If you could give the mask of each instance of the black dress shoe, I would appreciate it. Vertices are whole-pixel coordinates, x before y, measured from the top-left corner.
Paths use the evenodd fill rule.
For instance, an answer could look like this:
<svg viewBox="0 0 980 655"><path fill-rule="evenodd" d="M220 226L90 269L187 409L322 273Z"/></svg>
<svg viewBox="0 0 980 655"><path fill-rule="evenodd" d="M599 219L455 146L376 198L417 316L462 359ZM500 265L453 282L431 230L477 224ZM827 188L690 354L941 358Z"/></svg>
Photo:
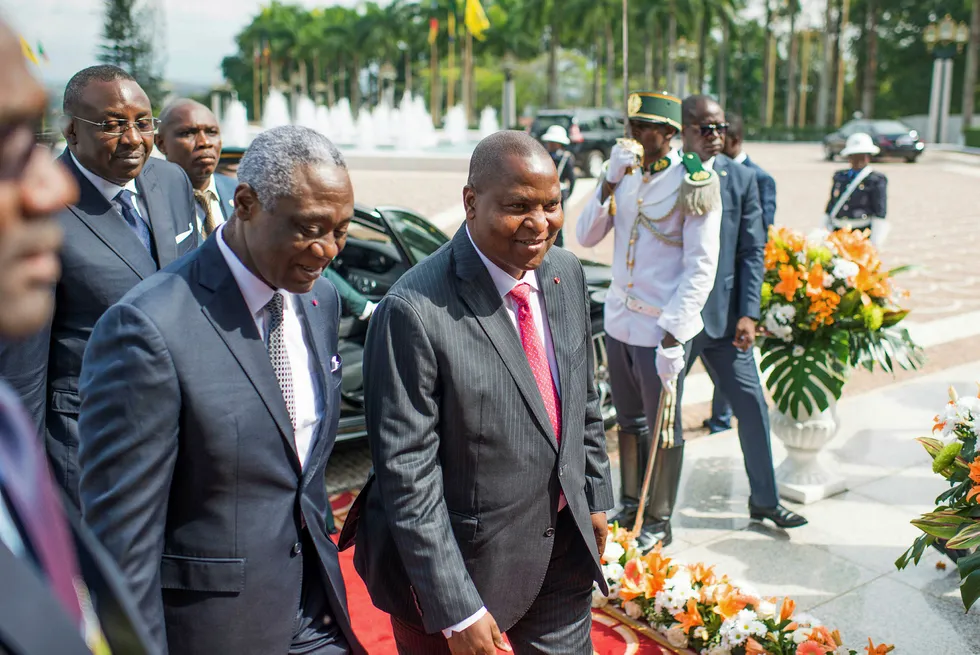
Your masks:
<svg viewBox="0 0 980 655"><path fill-rule="evenodd" d="M655 522L650 524L644 524L637 539L637 549L641 554L645 554L654 548L659 543L664 547L669 546L672 541L672 534L669 522Z"/></svg>
<svg viewBox="0 0 980 655"><path fill-rule="evenodd" d="M703 427L709 430L710 434L714 434L725 431L730 430L731 426L730 422L726 422L712 418L710 418L703 421Z"/></svg>
<svg viewBox="0 0 980 655"><path fill-rule="evenodd" d="M619 509L607 516L608 524L618 523L621 528L632 529L635 522L638 509L637 503L628 501L624 501Z"/></svg>
<svg viewBox="0 0 980 655"><path fill-rule="evenodd" d="M777 526L784 529L800 527L809 523L804 517L790 510L779 504L772 508L763 508L754 506L749 504L750 515L753 520L761 521L765 519L769 519Z"/></svg>

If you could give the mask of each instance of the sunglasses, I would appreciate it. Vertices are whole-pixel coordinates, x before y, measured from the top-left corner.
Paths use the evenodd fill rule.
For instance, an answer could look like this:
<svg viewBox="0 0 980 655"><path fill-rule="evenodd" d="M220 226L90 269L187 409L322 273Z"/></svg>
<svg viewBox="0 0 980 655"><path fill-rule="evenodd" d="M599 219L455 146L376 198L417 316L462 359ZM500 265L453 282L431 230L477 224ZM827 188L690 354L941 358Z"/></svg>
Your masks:
<svg viewBox="0 0 980 655"><path fill-rule="evenodd" d="M698 126L701 136L705 138L710 137L713 133L717 133L720 136L724 136L727 134L729 127L729 123L720 123L702 124Z"/></svg>

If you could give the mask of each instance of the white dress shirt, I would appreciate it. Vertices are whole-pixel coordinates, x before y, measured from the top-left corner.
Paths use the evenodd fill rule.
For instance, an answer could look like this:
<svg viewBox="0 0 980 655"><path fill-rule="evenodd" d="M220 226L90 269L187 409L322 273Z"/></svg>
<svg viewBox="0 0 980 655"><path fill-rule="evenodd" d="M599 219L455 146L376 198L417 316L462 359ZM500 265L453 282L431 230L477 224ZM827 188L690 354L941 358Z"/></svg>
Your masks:
<svg viewBox="0 0 980 655"><path fill-rule="evenodd" d="M0 492L0 543L2 543L17 557L24 557L26 551L25 546L18 527L7 505L4 495Z"/></svg>
<svg viewBox="0 0 980 655"><path fill-rule="evenodd" d="M323 414L323 397L318 376L314 373L316 364L312 356L312 349L308 346L298 311L299 299L293 294L279 290L284 297L283 333L285 348L291 371L294 397L295 423L295 441L296 451L301 465L305 465L318 426ZM227 244L222 234L224 225L217 228L219 248L236 281L263 341L267 341L268 313L265 308L276 292L246 268Z"/></svg>
<svg viewBox="0 0 980 655"><path fill-rule="evenodd" d="M84 177L89 180L121 216L123 216L123 209L120 203L116 200L116 196L123 190L130 190L134 196L134 204L140 216L150 229L152 236L152 232L145 203L133 178L123 186L118 185L94 174L81 165L73 153L70 153L74 163Z"/></svg>
<svg viewBox="0 0 980 655"><path fill-rule="evenodd" d="M677 203L686 171L679 152L675 150L669 153L670 167L646 180L638 167L620 182L614 192L617 208L616 216L610 215L610 198L601 203L601 186L577 220L576 235L580 245L594 247L614 228L613 284L619 291L661 311L658 318L628 309L618 293L607 293L605 304L605 325L607 334L620 342L641 347L657 347L667 331L682 343L690 340L703 329L701 311L714 285L720 244L721 210L710 212L702 216L684 215ZM635 263L631 276L627 264L632 231L640 212L651 220L660 234L683 241L681 245L668 244L658 238L644 225L639 226L634 256ZM708 169L714 162L705 162Z"/></svg>
<svg viewBox="0 0 980 655"><path fill-rule="evenodd" d="M209 178L209 185L205 191L210 193L210 206L213 217L217 225L223 224L225 220L221 204L221 200L217 190L214 175ZM195 213L196 227L197 231L203 235L204 220L205 220L204 210L195 198Z"/></svg>
<svg viewBox="0 0 980 655"><path fill-rule="evenodd" d="M748 157L744 151L740 151L738 155L732 160L739 164L744 164Z"/></svg>
<svg viewBox="0 0 980 655"><path fill-rule="evenodd" d="M516 279L503 270L484 255L473 241L467 226L467 234L474 248L490 274L496 288L503 300L504 306L519 336L520 334L516 302L509 294L518 284L527 283L531 288L529 303L537 332L544 345L553 380L560 396L558 369L550 327L544 300L535 271L527 271L522 279ZM474 614L463 621L443 630L444 635L448 640L454 632L461 632L474 624L488 612L483 606ZM567 503L563 494L560 499L558 512L564 508Z"/></svg>

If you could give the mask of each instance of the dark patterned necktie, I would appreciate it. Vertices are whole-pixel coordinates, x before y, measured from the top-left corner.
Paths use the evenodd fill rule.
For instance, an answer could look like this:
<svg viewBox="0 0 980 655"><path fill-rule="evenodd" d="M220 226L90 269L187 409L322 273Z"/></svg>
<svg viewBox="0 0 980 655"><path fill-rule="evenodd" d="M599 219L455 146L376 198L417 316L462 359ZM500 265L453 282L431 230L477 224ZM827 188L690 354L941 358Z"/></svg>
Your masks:
<svg viewBox="0 0 980 655"><path fill-rule="evenodd" d="M124 189L116 195L115 200L120 203L122 216L130 227L136 234L148 252L153 253L153 247L149 227L140 215L135 206L134 201L134 195L132 191Z"/></svg>
<svg viewBox="0 0 980 655"><path fill-rule="evenodd" d="M277 291L265 307L268 316L267 331L267 350L272 364L294 429L296 424L295 413L295 405L292 376L284 340L284 296Z"/></svg>

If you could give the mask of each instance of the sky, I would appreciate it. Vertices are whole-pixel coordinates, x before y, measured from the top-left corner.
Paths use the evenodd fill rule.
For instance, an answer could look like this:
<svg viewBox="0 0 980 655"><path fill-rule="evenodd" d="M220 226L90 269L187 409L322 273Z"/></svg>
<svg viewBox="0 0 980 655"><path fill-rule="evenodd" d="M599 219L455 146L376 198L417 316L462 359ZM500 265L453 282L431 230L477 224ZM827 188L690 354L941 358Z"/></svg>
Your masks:
<svg viewBox="0 0 980 655"><path fill-rule="evenodd" d="M259 10L266 0L158 0L165 16L164 32L165 78L171 82L212 85L222 82L220 66L223 57L236 53L235 36ZM78 70L94 63L102 27L104 0L0 0L0 13L35 47L39 40L51 62L37 68L37 74L50 84L63 84ZM809 25L816 26L822 22L823 0L810 0L804 3ZM309 8L330 5L355 6L359 0L290 0ZM746 17L762 17L762 0L749 0Z"/></svg>

